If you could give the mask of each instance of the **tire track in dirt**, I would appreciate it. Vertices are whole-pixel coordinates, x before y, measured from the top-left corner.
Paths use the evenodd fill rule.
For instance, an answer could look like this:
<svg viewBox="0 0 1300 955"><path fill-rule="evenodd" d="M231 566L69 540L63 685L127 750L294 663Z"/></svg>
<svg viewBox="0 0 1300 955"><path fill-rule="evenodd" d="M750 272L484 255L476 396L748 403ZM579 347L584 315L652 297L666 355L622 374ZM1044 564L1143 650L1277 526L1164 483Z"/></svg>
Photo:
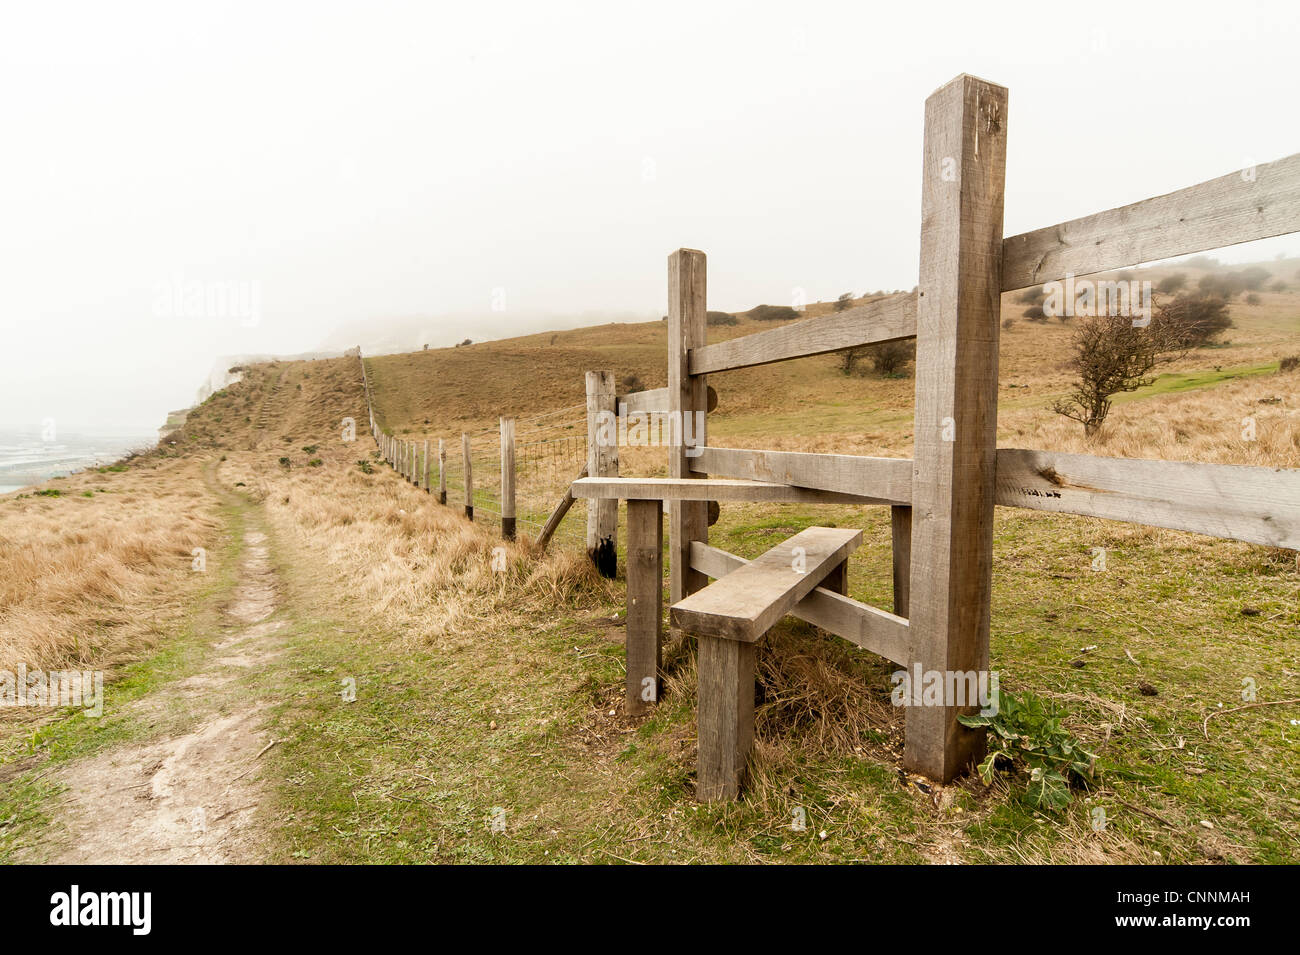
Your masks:
<svg viewBox="0 0 1300 955"><path fill-rule="evenodd" d="M284 650L276 635L285 623L270 619L278 608L277 582L264 533L257 530L245 530L236 586L224 614L223 636L212 644L213 652L195 675L163 686L132 704L141 719L158 719L179 709L197 720L194 730L142 743L123 744L70 764L60 772L59 781L68 788L59 814L66 831L50 861L57 863L256 863L264 847L253 822L265 790L258 759L271 742L261 725L268 702L239 694L240 674L273 661Z"/></svg>

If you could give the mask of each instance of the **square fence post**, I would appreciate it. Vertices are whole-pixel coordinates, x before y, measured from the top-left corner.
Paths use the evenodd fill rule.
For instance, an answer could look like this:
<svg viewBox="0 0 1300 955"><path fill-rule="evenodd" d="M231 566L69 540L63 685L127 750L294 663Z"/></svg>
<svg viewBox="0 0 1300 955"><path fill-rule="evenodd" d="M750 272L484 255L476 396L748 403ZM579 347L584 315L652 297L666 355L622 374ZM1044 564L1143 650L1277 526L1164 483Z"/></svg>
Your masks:
<svg viewBox="0 0 1300 955"><path fill-rule="evenodd" d="M996 448L998 354L1007 112L1007 89L963 74L932 94L926 102L923 159L922 223L917 330L915 437L909 612L912 658L927 673L940 672L951 687L950 674L988 670ZM977 710L979 701L944 700L940 706L911 705L906 716L905 768L946 783L984 752L984 735L959 725L957 716Z"/></svg>

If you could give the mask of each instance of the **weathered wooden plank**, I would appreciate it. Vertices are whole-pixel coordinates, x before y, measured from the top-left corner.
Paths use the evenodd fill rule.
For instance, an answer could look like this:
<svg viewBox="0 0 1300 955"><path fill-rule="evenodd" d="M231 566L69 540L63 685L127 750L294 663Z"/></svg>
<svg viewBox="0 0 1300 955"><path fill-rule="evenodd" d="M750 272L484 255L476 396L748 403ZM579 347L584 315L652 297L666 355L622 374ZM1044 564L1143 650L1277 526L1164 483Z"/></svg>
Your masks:
<svg viewBox="0 0 1300 955"><path fill-rule="evenodd" d="M698 681L698 744L696 797L701 803L736 799L744 781L754 728L755 666L756 648L754 644L704 636L699 638L697 657Z"/></svg>
<svg viewBox="0 0 1300 955"><path fill-rule="evenodd" d="M515 419L511 417L501 417L499 422L500 434L501 504L502 533L503 539L513 541L516 537L515 442Z"/></svg>
<svg viewBox="0 0 1300 955"><path fill-rule="evenodd" d="M703 375L693 374L688 367L691 349L701 347L706 343L707 261L704 252L681 248L669 256L668 281L668 394L670 415L706 417L708 404L707 381ZM670 594L673 602L706 586L707 579L690 568L689 559L690 541L708 541L708 510L706 501L677 500L669 508L669 528ZM688 478L705 475L684 442L668 448L669 477ZM691 432L697 446L706 444L706 428L702 424ZM676 429L678 438L684 437L686 427Z"/></svg>
<svg viewBox="0 0 1300 955"><path fill-rule="evenodd" d="M575 498L572 485L567 490L556 507L548 518L539 535L536 542L539 549L545 550L554 533L574 502ZM587 474L587 466L584 464L575 481L581 480Z"/></svg>
<svg viewBox="0 0 1300 955"><path fill-rule="evenodd" d="M990 622L998 372L999 315L1007 111L1007 89L963 74L931 95L926 103L922 187L922 219L917 339L912 540L909 617L913 659L927 671L946 673L987 671ZM964 708L946 705L908 708L904 767L943 782L950 780L983 750L984 735L962 727L956 719Z"/></svg>
<svg viewBox="0 0 1300 955"><path fill-rule="evenodd" d="M632 413L663 413L669 410L668 388L662 388L630 393L618 398L618 411L620 415Z"/></svg>
<svg viewBox="0 0 1300 955"><path fill-rule="evenodd" d="M1300 231L1300 153L1274 162L1250 167L1174 192L1004 239L1000 289L1008 291L1076 275L1100 272Z"/></svg>
<svg viewBox="0 0 1300 955"><path fill-rule="evenodd" d="M996 503L1004 505L1087 516L1200 533L1215 537L1300 550L1300 470L1185 462L1099 457L1034 450L998 449L997 458Z"/></svg>
<svg viewBox="0 0 1300 955"><path fill-rule="evenodd" d="M812 488L855 495L881 503L911 504L912 462L908 459L829 454L722 448L704 446L696 459L698 468L712 475Z"/></svg>
<svg viewBox="0 0 1300 955"><path fill-rule="evenodd" d="M422 486L426 493L431 493L431 477L432 465L430 455L430 441L426 439L424 442L423 453L423 463Z"/></svg>
<svg viewBox="0 0 1300 955"><path fill-rule="evenodd" d="M656 500L630 500L627 506L627 594L625 710L630 715L640 715L659 699L663 618L663 586L662 563L663 537L663 502Z"/></svg>
<svg viewBox="0 0 1300 955"><path fill-rule="evenodd" d="M828 491L737 479L622 478L602 479L588 477L575 481L571 488L578 499L654 499L677 502L731 501L805 503L842 503L851 504L874 503L869 499Z"/></svg>
<svg viewBox="0 0 1300 955"><path fill-rule="evenodd" d="M587 454L588 473L595 478L610 478L618 476L618 450L616 438L609 440L608 428L602 425L602 419L616 415L616 401L614 376L612 370L586 372ZM617 536L618 514L617 501L612 499L597 499L587 507L587 552L601 576L610 579L615 578L617 566Z"/></svg>
<svg viewBox="0 0 1300 955"><path fill-rule="evenodd" d="M899 615L882 610L843 595L823 583L790 609L790 614L903 666L908 666L909 637L907 620ZM692 566L713 579L721 578L747 563L744 559L717 548L696 542L691 547Z"/></svg>
<svg viewBox="0 0 1300 955"><path fill-rule="evenodd" d="M800 532L710 586L673 604L671 614L674 625L694 634L748 642L755 642L776 622L819 585L823 579L861 543L862 531L853 529L810 527Z"/></svg>
<svg viewBox="0 0 1300 955"><path fill-rule="evenodd" d="M912 338L916 336L917 296L909 292L889 296L843 311L693 349L689 366L691 374L704 374L761 365L836 351L847 348Z"/></svg>

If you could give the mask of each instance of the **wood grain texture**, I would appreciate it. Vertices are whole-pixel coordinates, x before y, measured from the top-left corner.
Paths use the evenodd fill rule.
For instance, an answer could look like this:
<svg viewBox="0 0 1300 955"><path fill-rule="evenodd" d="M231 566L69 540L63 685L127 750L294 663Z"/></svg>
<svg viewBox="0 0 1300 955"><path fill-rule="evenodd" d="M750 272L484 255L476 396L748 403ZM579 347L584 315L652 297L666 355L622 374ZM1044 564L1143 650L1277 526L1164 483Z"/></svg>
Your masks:
<svg viewBox="0 0 1300 955"><path fill-rule="evenodd" d="M670 414L692 414L697 411L708 413L707 378L689 372L690 350L706 343L707 263L705 253L696 250L680 249L668 256L668 401ZM707 585L707 579L690 568L689 542L708 540L708 510L705 501L678 500L669 507L669 532L670 592L673 602ZM668 448L668 475L673 478L703 477L705 473L686 452L685 443ZM695 435L697 445L707 444L705 428Z"/></svg>
<svg viewBox="0 0 1300 955"><path fill-rule="evenodd" d="M630 715L643 714L659 699L663 618L663 585L662 562L663 540L663 505L661 501L631 500L627 506L627 590L625 710Z"/></svg>
<svg viewBox="0 0 1300 955"><path fill-rule="evenodd" d="M802 503L874 503L857 496L764 482L719 478L682 479L678 478L617 478L611 479L583 478L572 483L573 494L580 499L651 499L689 502L730 501Z"/></svg>
<svg viewBox="0 0 1300 955"><path fill-rule="evenodd" d="M915 293L899 293L839 312L693 349L690 355L689 369L692 374L705 374L756 366L836 351L851 347L908 339L916 336L917 299Z"/></svg>
<svg viewBox="0 0 1300 955"><path fill-rule="evenodd" d="M623 415L634 413L660 413L667 412L669 407L668 388L662 388L630 393L618 398L618 414Z"/></svg>
<svg viewBox="0 0 1300 955"><path fill-rule="evenodd" d="M996 503L1044 511L1076 514L1193 532L1262 545L1300 550L1300 470L1198 463L1099 457L1034 450L999 449L997 455Z"/></svg>
<svg viewBox="0 0 1300 955"><path fill-rule="evenodd" d="M879 503L906 504L911 502L912 462L908 459L829 454L721 448L704 446L696 460L700 469L712 475L766 482L852 494Z"/></svg>
<svg viewBox="0 0 1300 955"><path fill-rule="evenodd" d="M422 486L426 493L431 493L431 479L432 465L430 453L430 441L425 439L423 447L423 463Z"/></svg>
<svg viewBox="0 0 1300 955"><path fill-rule="evenodd" d="M760 639L770 627L817 587L861 542L863 532L854 529L809 527L700 591L672 604L671 614L674 625L690 633L752 643Z"/></svg>
<svg viewBox="0 0 1300 955"><path fill-rule="evenodd" d="M738 797L745 778L748 756L753 741L756 647L752 644L701 636L698 648L698 747L696 797L699 802L732 800Z"/></svg>
<svg viewBox="0 0 1300 955"><path fill-rule="evenodd" d="M1006 89L963 74L931 95L926 103L922 187L922 218L917 340L912 539L909 610L912 660L938 672L987 670L990 621L998 371L999 315L1007 110ZM945 783L983 751L983 735L960 726L957 706L918 706L907 709L904 766Z"/></svg>
<svg viewBox="0 0 1300 955"><path fill-rule="evenodd" d="M1068 274L1085 275L1300 231L1300 153L1283 159L1238 171L1181 190L1004 239L1000 288L1005 292L1063 278Z"/></svg>
<svg viewBox="0 0 1300 955"><path fill-rule="evenodd" d="M826 586L818 586L790 610L790 614L902 666L909 665L909 646L908 621L901 617L845 596ZM717 580L746 564L746 560L715 547L695 542L691 549L692 566L708 576Z"/></svg>

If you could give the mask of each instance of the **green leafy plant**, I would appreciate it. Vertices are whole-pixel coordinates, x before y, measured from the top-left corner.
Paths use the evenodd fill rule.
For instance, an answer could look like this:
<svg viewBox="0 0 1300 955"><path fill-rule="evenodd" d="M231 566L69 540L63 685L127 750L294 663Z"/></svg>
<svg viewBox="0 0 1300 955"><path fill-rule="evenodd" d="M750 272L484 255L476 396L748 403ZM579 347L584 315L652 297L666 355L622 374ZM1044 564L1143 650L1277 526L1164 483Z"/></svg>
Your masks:
<svg viewBox="0 0 1300 955"><path fill-rule="evenodd" d="M366 474L374 474L374 468L369 460L365 459L361 459L356 462L361 471Z"/></svg>
<svg viewBox="0 0 1300 955"><path fill-rule="evenodd" d="M304 452L310 455L314 455L318 449L318 445L312 444L313 445L304 446L302 449Z"/></svg>
<svg viewBox="0 0 1300 955"><path fill-rule="evenodd" d="M278 462L280 466L287 469L291 467L291 462L290 458L286 456L287 457L281 457Z"/></svg>
<svg viewBox="0 0 1300 955"><path fill-rule="evenodd" d="M56 498L62 496L62 492L60 489L50 488L39 490L34 492L35 496Z"/></svg>
<svg viewBox="0 0 1300 955"><path fill-rule="evenodd" d="M317 468L323 466L323 460L320 458L312 458L308 463L308 467Z"/></svg>
<svg viewBox="0 0 1300 955"><path fill-rule="evenodd" d="M1084 748L1078 739L1061 726L1061 713L1052 704L1027 691L1018 698L1001 689L998 695L998 713L987 716L980 714L957 717L967 727L988 729L988 754L978 767L979 774L985 785L992 784L1000 763L1012 771L1026 771L1030 779L1022 800L1036 808L1062 808L1071 801L1071 786L1088 784L1096 778L1096 756Z"/></svg>

